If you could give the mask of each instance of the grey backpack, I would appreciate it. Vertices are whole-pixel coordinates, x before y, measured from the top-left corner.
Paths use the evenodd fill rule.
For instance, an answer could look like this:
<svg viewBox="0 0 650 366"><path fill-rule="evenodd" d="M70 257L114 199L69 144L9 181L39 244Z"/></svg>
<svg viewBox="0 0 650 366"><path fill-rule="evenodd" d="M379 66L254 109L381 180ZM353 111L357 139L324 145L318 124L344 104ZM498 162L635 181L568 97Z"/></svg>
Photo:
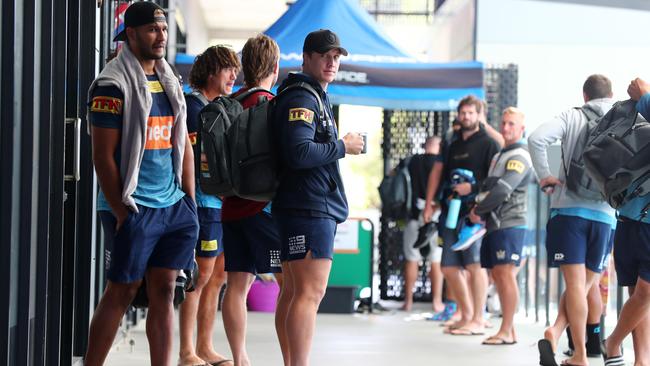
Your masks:
<svg viewBox="0 0 650 366"><path fill-rule="evenodd" d="M603 116L587 106L575 108L582 112L587 118L587 122L580 131L571 156L569 161L565 160L564 149L564 143L561 148L562 158L562 165L564 169L566 183L568 190L574 193L579 197L586 200L597 201L602 201L604 198L598 186L589 175L586 170L583 158L583 152L587 146L589 137L598 125L598 120Z"/></svg>
<svg viewBox="0 0 650 366"><path fill-rule="evenodd" d="M648 194L650 190L650 123L636 112L636 102L632 100L625 101L617 102L607 114L601 118L597 127L589 136L588 145L583 154L585 165L589 174L594 180L603 194L607 202L614 208L618 208L633 199ZM643 218L648 207L641 212Z"/></svg>

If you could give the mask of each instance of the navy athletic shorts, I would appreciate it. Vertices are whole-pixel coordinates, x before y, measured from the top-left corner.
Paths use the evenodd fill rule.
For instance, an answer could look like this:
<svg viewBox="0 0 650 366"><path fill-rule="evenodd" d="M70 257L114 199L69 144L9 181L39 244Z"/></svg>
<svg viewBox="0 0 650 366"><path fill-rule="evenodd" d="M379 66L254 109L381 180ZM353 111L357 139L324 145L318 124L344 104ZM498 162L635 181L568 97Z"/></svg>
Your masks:
<svg viewBox="0 0 650 366"><path fill-rule="evenodd" d="M603 269L607 268L609 266L611 255L613 251L616 231L612 228L610 235L610 236L603 261Z"/></svg>
<svg viewBox="0 0 650 366"><path fill-rule="evenodd" d="M611 234L611 225L604 223L575 216L557 215L549 220L547 224L547 236L546 240L548 264L552 267L558 267L565 264L585 264L586 268L594 272L599 273L604 269L603 265Z"/></svg>
<svg viewBox="0 0 650 366"><path fill-rule="evenodd" d="M333 259L333 254L334 239L336 232L336 224L335 220L331 218L282 215L275 214L280 231L281 245L281 261L287 261L304 259L310 250L313 258L324 258Z"/></svg>
<svg viewBox="0 0 650 366"><path fill-rule="evenodd" d="M280 258L281 244L279 230L275 220L269 213L261 212L255 215L234 221L223 222L225 259L225 271L230 272L246 272L254 274L261 273L281 273L281 262Z"/></svg>
<svg viewBox="0 0 650 366"><path fill-rule="evenodd" d="M448 229L444 224L446 219L444 215L441 215L438 226L439 240L442 244L443 249L440 263L442 267L464 267L471 264L480 263L480 255L482 238L478 240L468 248L462 251L453 251L450 247L458 241L458 236L456 230Z"/></svg>
<svg viewBox="0 0 650 366"><path fill-rule="evenodd" d="M198 235L198 223L196 206L189 196L185 196L172 206L164 208L154 208L138 205L139 213L131 212L118 231L115 233L116 219L110 211L99 211L105 234L107 277L110 281L118 283L131 283L142 279L148 267L170 268L179 270L191 268L193 259L194 249Z"/></svg>
<svg viewBox="0 0 650 366"><path fill-rule="evenodd" d="M623 217L621 217L616 230L614 242L614 259L619 286L635 286L639 277L647 282L650 282L650 224L641 222Z"/></svg>
<svg viewBox="0 0 650 366"><path fill-rule="evenodd" d="M527 229L521 228L507 228L489 232L483 239L481 250L481 263L482 267L490 269L497 265L512 264L519 267L522 257L522 253L526 236Z"/></svg>
<svg viewBox="0 0 650 366"><path fill-rule="evenodd" d="M221 220L221 209L198 207L198 216L200 227L198 240L196 244L196 256L208 258L217 256L224 252L223 237L223 232Z"/></svg>

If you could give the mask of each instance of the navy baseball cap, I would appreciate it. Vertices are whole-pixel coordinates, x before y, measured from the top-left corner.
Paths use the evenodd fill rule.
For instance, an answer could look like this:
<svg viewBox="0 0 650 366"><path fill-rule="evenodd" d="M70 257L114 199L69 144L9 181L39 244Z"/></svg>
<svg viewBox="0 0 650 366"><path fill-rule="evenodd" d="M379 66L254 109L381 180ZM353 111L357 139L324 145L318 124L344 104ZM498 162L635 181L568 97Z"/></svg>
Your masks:
<svg viewBox="0 0 650 366"><path fill-rule="evenodd" d="M131 27L136 27L157 22L166 22L165 12L160 6L152 2L146 1L139 1L130 5L125 12L124 17L124 29L119 34L114 37L113 41L126 41L127 38L126 33L126 28Z"/></svg>
<svg viewBox="0 0 650 366"><path fill-rule="evenodd" d="M341 46L339 37L333 32L327 29L320 29L312 32L307 35L304 41L303 52L315 52L323 54L332 49L339 49L342 55L347 56L348 54L347 50Z"/></svg>

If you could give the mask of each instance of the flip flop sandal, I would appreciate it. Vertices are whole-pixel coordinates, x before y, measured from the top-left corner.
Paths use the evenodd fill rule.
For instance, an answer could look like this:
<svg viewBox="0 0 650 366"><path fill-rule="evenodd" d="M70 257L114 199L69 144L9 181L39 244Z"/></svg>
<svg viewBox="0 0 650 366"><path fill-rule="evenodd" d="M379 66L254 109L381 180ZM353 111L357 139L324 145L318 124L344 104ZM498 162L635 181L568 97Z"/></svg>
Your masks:
<svg viewBox="0 0 650 366"><path fill-rule="evenodd" d="M454 327L447 327L443 329L443 334L451 334L452 331L460 328Z"/></svg>
<svg viewBox="0 0 650 366"><path fill-rule="evenodd" d="M491 336L483 341L482 344L485 345L495 346L512 345L516 344L517 342L516 340L510 341L510 342L501 337ZM490 342L491 340L497 342Z"/></svg>
<svg viewBox="0 0 650 366"><path fill-rule="evenodd" d="M444 322L439 324L439 326L447 328L449 327L453 327L460 319L456 320L450 319Z"/></svg>
<svg viewBox="0 0 650 366"><path fill-rule="evenodd" d="M226 359L222 360L213 362L209 362L209 365L214 366L219 366L224 364L228 362L234 363L232 362L234 361L229 359Z"/></svg>
<svg viewBox="0 0 650 366"><path fill-rule="evenodd" d="M539 364L542 366L558 366L556 361L554 357L554 351L553 353L551 342L546 339L540 339L538 342L538 347L540 358Z"/></svg>
<svg viewBox="0 0 650 366"><path fill-rule="evenodd" d="M477 331L466 328L460 328L452 330L450 332L451 335L460 336L470 336L483 335L485 334L483 330L479 330Z"/></svg>

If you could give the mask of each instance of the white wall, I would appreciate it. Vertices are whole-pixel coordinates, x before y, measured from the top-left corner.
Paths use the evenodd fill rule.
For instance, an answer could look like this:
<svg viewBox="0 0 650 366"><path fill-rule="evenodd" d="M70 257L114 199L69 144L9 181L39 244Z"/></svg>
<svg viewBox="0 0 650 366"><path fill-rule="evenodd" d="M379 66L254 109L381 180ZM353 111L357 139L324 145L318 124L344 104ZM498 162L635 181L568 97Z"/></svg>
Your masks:
<svg viewBox="0 0 650 366"><path fill-rule="evenodd" d="M478 34L477 57L480 61L491 63L514 63L519 65L519 105L527 115L527 123L530 130L567 108L583 104L581 86L588 75L595 73L603 74L611 78L616 99L627 99L626 90L630 80L638 75L650 80L650 46L645 37L650 12L529 0L480 0L478 10Z"/></svg>
<svg viewBox="0 0 650 366"><path fill-rule="evenodd" d="M187 53L194 55L201 53L206 49L209 44L208 28L205 20L202 7L200 5L199 1L193 0L187 1L178 1L177 6L179 7L184 19L184 24L186 28L187 40Z"/></svg>
<svg viewBox="0 0 650 366"><path fill-rule="evenodd" d="M447 0L434 16L431 40L431 61L443 62L452 61L465 61L473 59L474 32L474 0Z"/></svg>

